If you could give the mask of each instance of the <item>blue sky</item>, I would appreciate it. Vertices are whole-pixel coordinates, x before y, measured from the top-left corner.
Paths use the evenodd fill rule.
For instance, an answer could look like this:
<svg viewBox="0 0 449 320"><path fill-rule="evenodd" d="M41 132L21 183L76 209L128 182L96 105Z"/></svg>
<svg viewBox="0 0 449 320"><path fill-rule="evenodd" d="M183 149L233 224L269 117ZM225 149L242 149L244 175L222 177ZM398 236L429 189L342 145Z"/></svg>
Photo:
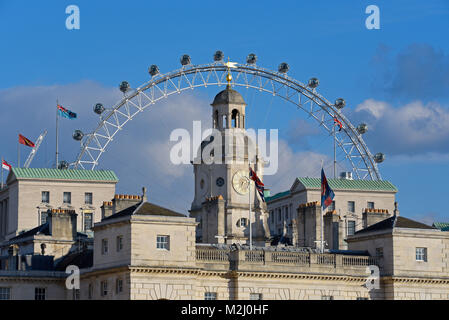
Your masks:
<svg viewBox="0 0 449 320"><path fill-rule="evenodd" d="M91 106L98 101L110 106L120 98L117 86L124 79L136 87L148 80L147 66L157 64L163 73L179 68L179 57L188 52L194 64L209 63L215 50L221 50L234 61L243 62L247 54L253 52L259 56L258 65L275 70L279 63L285 61L290 65L289 75L303 82L314 76L320 79L319 92L331 101L341 96L347 100L346 115L355 123L366 121L371 129L365 138L372 152L383 151L388 158L380 167L383 178L391 181L400 189L397 197L402 215L430 222L434 220L449 220L444 203L449 166L449 45L447 38L449 27L449 3L445 1L270 1L247 2L237 1L216 2L157 1L52 1L40 2L0 0L0 27L2 39L0 54L0 108L1 155L15 165L17 156L16 136L18 131L34 140L45 127L49 133L32 166L50 166L54 152L54 103L56 99L79 114L79 119L74 121L64 120L61 130L61 154L70 162L76 155L79 146L69 136L78 127L87 132L93 128L97 120ZM198 119L209 120L209 104L218 88L210 88L183 95L160 104L153 113L147 111L119 136L102 159L101 167L114 169L120 177L119 192L138 193L142 185L149 187L154 202L185 212L193 198L191 187L193 181L191 168L165 168L164 159L158 159L155 151L167 141L170 130L179 126L191 127L191 122L176 114L176 106L185 106L189 120ZM283 151L286 171L268 180L274 192L281 191L290 185L295 175L312 175L320 154L331 156L331 145L328 138L301 114L278 99L243 89L242 93L250 106L247 112L250 127L280 128L280 137L286 144ZM372 3L380 8L380 30L366 30L365 25L365 8ZM65 8L71 4L79 5L81 17L81 30L67 30ZM28 150L22 148L22 164ZM173 201L172 193L179 200Z"/></svg>

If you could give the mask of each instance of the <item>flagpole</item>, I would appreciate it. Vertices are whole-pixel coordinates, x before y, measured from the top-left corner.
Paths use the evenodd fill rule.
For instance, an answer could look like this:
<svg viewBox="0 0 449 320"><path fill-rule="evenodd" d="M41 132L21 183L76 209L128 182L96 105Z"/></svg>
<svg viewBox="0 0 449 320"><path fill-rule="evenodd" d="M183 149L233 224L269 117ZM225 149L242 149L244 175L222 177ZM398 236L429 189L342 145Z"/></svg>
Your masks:
<svg viewBox="0 0 449 320"><path fill-rule="evenodd" d="M20 144L19 141L17 147L18 145L18 154L17 167L20 168Z"/></svg>
<svg viewBox="0 0 449 320"><path fill-rule="evenodd" d="M324 237L323 214L323 202L322 204L321 202L320 211L321 215L320 213L321 236L321 247L320 249L321 253L324 253ZM323 159L321 162L321 168L323 171ZM322 202L322 198L321 201ZM335 129L335 126L334 127Z"/></svg>
<svg viewBox="0 0 449 320"><path fill-rule="evenodd" d="M56 151L55 158L56 164L55 163L56 170L58 167L58 118L59 120L58 113L58 104L59 106L58 100L56 100L57 104L56 113Z"/></svg>
<svg viewBox="0 0 449 320"><path fill-rule="evenodd" d="M252 179L248 178L249 184L248 183L249 195L249 235L250 233L249 238L250 250L252 250L252 231L251 214L251 180ZM249 165L249 168L251 172L251 170L250 161L248 161Z"/></svg>
<svg viewBox="0 0 449 320"><path fill-rule="evenodd" d="M334 146L334 179L336 179L336 131L335 127L336 127L334 123L333 130Z"/></svg>
<svg viewBox="0 0 449 320"><path fill-rule="evenodd" d="M2 160L1 175L1 190L2 190L4 186L4 182L3 169L3 157L0 159Z"/></svg>

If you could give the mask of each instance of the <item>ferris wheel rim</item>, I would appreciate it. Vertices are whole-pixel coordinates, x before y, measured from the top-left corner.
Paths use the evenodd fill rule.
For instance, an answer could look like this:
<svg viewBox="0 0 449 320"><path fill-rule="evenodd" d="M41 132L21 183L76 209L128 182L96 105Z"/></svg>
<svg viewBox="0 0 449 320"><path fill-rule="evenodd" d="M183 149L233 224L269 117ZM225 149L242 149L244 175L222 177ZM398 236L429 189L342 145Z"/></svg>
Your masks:
<svg viewBox="0 0 449 320"><path fill-rule="evenodd" d="M353 146L349 154L340 141L338 145L345 153L357 176L361 170L367 172L363 179L369 176L373 180L381 180L381 176L374 158L363 139L356 129L340 110L314 89L291 77L286 74L263 68L253 64L241 64L235 63L231 69L222 62L215 62L211 64L194 65L190 64L164 74L158 74L118 101L109 111L105 117L101 116L101 120L94 131L88 135L83 144L81 140L81 149L75 162L71 164L76 168L80 167L84 169L83 163L92 165L91 170L95 169L101 156L113 138L123 126L138 113L134 113L131 118L128 110L128 119L122 123L114 133L108 137L108 141L102 145L96 135L113 116L117 117L117 111L137 97L144 95L147 90L157 87L162 92L158 85L165 84L169 81L176 87L172 80L184 77L188 81L187 76L205 73L214 71L218 82L211 82L207 79L197 84L191 83L182 89L180 84L178 89L165 94L163 96L152 100L146 96L153 104L177 92L180 93L187 90L215 85L226 85L225 81L221 81L217 73L230 70L231 74L237 74L237 80L241 74L257 77L281 84L281 88L285 87L295 91L298 97L304 96L311 102L320 107L324 113L331 117L335 117L345 125L344 131L350 140L349 144ZM273 94L295 104L304 111L308 111L277 92L274 87L272 91L262 87L258 87L248 83L247 77L245 83L238 82L233 79L232 85L255 89ZM361 158L357 166L353 161L350 154L355 147ZM96 158L90 154L89 145L95 141L100 148L90 148L100 153ZM82 161L83 157L87 152L91 158L91 161ZM143 107L135 105L141 112L150 106L148 104ZM323 119L320 124L324 126L326 130L330 131ZM364 162L366 169L358 168Z"/></svg>

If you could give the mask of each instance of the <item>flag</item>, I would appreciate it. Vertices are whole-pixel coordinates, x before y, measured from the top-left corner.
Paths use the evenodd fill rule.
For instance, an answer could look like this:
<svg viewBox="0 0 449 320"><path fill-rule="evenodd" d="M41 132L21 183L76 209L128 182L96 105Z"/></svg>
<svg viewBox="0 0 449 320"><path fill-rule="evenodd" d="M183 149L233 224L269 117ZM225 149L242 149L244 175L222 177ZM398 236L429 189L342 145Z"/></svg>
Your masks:
<svg viewBox="0 0 449 320"><path fill-rule="evenodd" d="M324 211L330 204L331 204L335 195L333 191L329 186L327 179L324 172L323 168L322 167L321 174L321 205Z"/></svg>
<svg viewBox="0 0 449 320"><path fill-rule="evenodd" d="M77 118L77 114L59 105L57 105L58 113L59 116L70 119L75 119Z"/></svg>
<svg viewBox="0 0 449 320"><path fill-rule="evenodd" d="M342 125L341 121L339 121L336 117L332 118L334 119L334 125L338 125L339 127L339 131L343 130L342 129Z"/></svg>
<svg viewBox="0 0 449 320"><path fill-rule="evenodd" d="M9 164L4 160L2 160L2 168L9 171L11 170L11 165Z"/></svg>
<svg viewBox="0 0 449 320"><path fill-rule="evenodd" d="M35 144L30 140L23 136L24 135L19 134L19 143L24 145L30 147L34 148L35 146Z"/></svg>
<svg viewBox="0 0 449 320"><path fill-rule="evenodd" d="M250 179L254 181L255 183L256 188L263 202L265 202L264 195L264 185L262 182L253 170L250 167L250 171L249 175Z"/></svg>

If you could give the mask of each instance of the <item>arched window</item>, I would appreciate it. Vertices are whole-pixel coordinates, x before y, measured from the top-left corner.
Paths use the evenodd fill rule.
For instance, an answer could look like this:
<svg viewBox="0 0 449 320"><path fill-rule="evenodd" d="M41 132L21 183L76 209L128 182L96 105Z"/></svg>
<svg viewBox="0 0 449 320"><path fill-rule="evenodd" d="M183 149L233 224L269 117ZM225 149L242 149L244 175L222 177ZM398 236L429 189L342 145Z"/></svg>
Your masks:
<svg viewBox="0 0 449 320"><path fill-rule="evenodd" d="M240 218L237 222L237 227L246 227L248 224L248 219L246 218Z"/></svg>
<svg viewBox="0 0 449 320"><path fill-rule="evenodd" d="M214 128L218 128L218 121L219 117L218 114L218 110L216 110L214 114L214 124L213 122Z"/></svg>
<svg viewBox="0 0 449 320"><path fill-rule="evenodd" d="M239 124L239 111L237 109L233 109L235 110L232 110L231 119L232 123L232 127L235 128L240 127Z"/></svg>

